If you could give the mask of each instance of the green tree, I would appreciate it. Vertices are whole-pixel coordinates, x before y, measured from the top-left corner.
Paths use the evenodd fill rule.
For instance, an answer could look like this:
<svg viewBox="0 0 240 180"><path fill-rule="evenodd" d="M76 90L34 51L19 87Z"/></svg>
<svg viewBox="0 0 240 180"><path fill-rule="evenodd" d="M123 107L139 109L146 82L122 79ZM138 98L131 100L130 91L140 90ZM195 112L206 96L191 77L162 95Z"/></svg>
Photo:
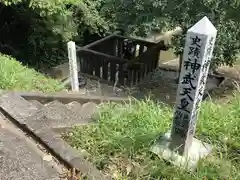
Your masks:
<svg viewBox="0 0 240 180"><path fill-rule="evenodd" d="M51 66L59 63L67 59L66 45L69 40L73 39L81 44L84 38L83 36L85 31L87 31L91 34L104 32L108 30L108 25L103 18L100 17L98 9L99 5L99 1L89 0L27 0L29 1L22 0L2 0L0 3L0 30L1 34L0 47L1 52L12 55L26 64L39 68L43 66Z"/></svg>
<svg viewBox="0 0 240 180"><path fill-rule="evenodd" d="M45 63L51 64L59 60L64 53L64 48L61 42L64 42L76 35L76 25L74 20L72 17L72 12L67 9L64 4L67 1L63 1L51 0L50 1L44 0L32 0L28 1L20 0L5 0L0 4L1 12L1 33L4 38L1 42L2 46L10 48L1 49L2 52L13 55L27 64L32 65L37 65L41 66L44 62Z"/></svg>
<svg viewBox="0 0 240 180"><path fill-rule="evenodd" d="M240 19L239 14L240 4L240 0L162 0L135 0L131 1L113 0L108 0L103 9L107 9L112 13L111 18L115 22L115 26L123 27L126 31L128 33L142 36L147 34L150 30L158 28L160 33L177 26L181 26L184 31L182 36L175 38L173 46L175 49L176 55L182 53L186 30L188 29L204 16L207 16L218 30L218 34L212 64L212 69L220 65L233 65L236 60L236 56L239 52L240 46Z"/></svg>

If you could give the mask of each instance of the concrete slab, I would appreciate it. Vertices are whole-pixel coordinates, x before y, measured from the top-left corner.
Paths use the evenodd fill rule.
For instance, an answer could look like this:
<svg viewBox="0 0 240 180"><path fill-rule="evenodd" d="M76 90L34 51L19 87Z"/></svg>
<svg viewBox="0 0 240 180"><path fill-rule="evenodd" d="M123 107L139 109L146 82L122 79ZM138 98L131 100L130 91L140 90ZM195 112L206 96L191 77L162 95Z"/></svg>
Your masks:
<svg viewBox="0 0 240 180"><path fill-rule="evenodd" d="M169 148L171 143L170 132L169 132L159 139L159 140L156 144L151 147L150 151L154 153L159 156L159 157L164 159L181 168L185 169L189 171L194 171L197 167L198 161L211 153L212 149L211 145L204 143L199 140L194 138L193 141L192 145L187 155L178 155L177 150L173 150Z"/></svg>
<svg viewBox="0 0 240 180"><path fill-rule="evenodd" d="M53 101L47 104L35 114L27 118L26 123L27 125L32 131L37 132L50 128L64 128L71 127L75 125L84 125L92 122L91 118L87 119L83 117L79 117L78 114L77 114L70 110L63 104L57 101Z"/></svg>
<svg viewBox="0 0 240 180"><path fill-rule="evenodd" d="M9 180L60 180L60 175L58 171L50 162L44 161L40 154L37 153L22 136L20 136L16 129L16 133L7 126L1 122L6 120L0 119L0 179Z"/></svg>
<svg viewBox="0 0 240 180"><path fill-rule="evenodd" d="M92 118L95 114L97 111L97 106L96 104L92 102L88 102L88 103L83 104L80 110L80 112L78 112L79 116L80 114L83 119L86 118Z"/></svg>
<svg viewBox="0 0 240 180"><path fill-rule="evenodd" d="M2 94L0 98L0 107L7 112L14 118L17 118L19 121L19 123L24 124L26 118L34 114L38 111L38 108L31 103L27 101L26 100L15 93L4 93L6 94Z"/></svg>
<svg viewBox="0 0 240 180"><path fill-rule="evenodd" d="M78 113L80 110L82 106L79 102L75 101L74 101L72 102L71 102L67 104L66 103L66 107L74 112Z"/></svg>

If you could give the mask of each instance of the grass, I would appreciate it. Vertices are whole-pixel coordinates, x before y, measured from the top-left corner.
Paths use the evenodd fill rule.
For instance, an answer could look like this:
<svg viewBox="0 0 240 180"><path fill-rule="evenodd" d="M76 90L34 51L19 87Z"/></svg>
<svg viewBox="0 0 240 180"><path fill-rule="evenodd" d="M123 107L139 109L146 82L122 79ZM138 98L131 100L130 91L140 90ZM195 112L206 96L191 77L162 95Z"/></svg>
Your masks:
<svg viewBox="0 0 240 180"><path fill-rule="evenodd" d="M74 127L71 132L64 137L71 145L80 151L86 150L88 153L86 158L96 165L98 169L118 180L154 180L165 179L169 180L174 179L185 180L189 179L198 180L206 179L210 180L221 179L240 179L240 122L240 94L234 96L230 103L223 105L219 104L215 104L211 102L204 102L199 117L197 128L196 137L213 145L214 149L213 153L207 158L200 161L196 172L192 173L188 173L168 163L149 152L149 148L159 134L163 133L168 131L171 125L173 110L165 105L153 103L151 100L139 101L135 104L127 104L123 105L111 104L104 105L100 107L100 113L96 116L98 124L81 127Z"/></svg>
<svg viewBox="0 0 240 180"><path fill-rule="evenodd" d="M237 56L236 65L240 65L240 53L238 53Z"/></svg>
<svg viewBox="0 0 240 180"><path fill-rule="evenodd" d="M54 92L62 90L64 87L57 81L53 79L48 78L32 69L30 69L24 66L13 58L9 56L0 53L0 89L10 90L21 91L33 91L50 92Z"/></svg>

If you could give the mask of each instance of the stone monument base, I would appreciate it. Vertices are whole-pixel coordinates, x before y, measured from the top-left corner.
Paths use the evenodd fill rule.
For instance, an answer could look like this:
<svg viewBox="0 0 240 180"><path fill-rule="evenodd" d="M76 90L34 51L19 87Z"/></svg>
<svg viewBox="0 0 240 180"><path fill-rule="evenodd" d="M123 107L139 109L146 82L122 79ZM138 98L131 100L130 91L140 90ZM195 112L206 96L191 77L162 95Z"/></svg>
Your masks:
<svg viewBox="0 0 240 180"><path fill-rule="evenodd" d="M209 155L212 150L212 146L209 144L201 142L201 141L194 138L191 146L188 153L188 156L182 156L170 149L169 146L171 142L170 138L171 134L172 133L168 132L154 145L151 147L150 151L162 158L181 168L183 168L189 171L194 171L196 168L199 160Z"/></svg>

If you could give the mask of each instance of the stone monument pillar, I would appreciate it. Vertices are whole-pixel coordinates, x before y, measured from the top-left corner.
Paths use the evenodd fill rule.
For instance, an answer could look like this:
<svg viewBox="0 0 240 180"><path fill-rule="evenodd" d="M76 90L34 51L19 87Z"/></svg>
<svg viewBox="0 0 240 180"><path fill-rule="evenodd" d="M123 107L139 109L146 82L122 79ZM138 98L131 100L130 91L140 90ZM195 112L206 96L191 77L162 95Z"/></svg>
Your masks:
<svg viewBox="0 0 240 180"><path fill-rule="evenodd" d="M211 146L196 139L194 137L199 110L203 95L207 79L210 64L215 41L217 32L216 28L212 24L207 17L204 17L187 31L187 35L184 49L183 58L176 100L175 111L173 118L171 133L167 133L159 142L152 147L151 151L157 154L161 157L179 166L184 166L190 169L194 169L196 166L199 159L209 154L211 150Z"/></svg>

